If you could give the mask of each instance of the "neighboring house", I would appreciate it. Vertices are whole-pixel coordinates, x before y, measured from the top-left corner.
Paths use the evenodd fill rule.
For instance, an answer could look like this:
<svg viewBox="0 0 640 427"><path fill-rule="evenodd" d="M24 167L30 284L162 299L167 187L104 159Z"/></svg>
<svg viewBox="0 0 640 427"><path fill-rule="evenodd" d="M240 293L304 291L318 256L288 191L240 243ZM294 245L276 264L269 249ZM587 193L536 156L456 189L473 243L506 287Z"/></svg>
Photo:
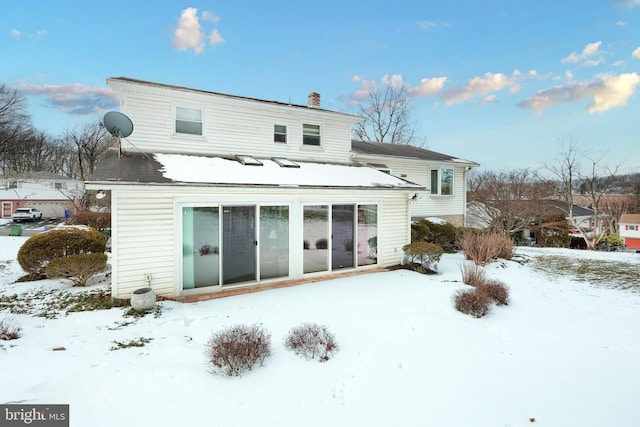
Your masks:
<svg viewBox="0 0 640 427"><path fill-rule="evenodd" d="M625 244L628 249L633 249L640 250L640 214L623 214L620 219L619 223L620 229L619 233Z"/></svg>
<svg viewBox="0 0 640 427"><path fill-rule="evenodd" d="M74 200L81 198L84 192L84 185L82 181L54 174L38 172L24 174L0 175L0 202L1 206L0 213L0 218L11 218L12 214L16 209L24 207L32 207L41 211L44 218L63 218L66 213L74 213Z"/></svg>
<svg viewBox="0 0 640 427"><path fill-rule="evenodd" d="M572 206L573 223L570 222L569 208L566 202L559 200L549 199L526 203L524 201L518 201L522 209L532 216L541 217L546 217L556 215L564 215L569 225L569 234L576 236L580 235L579 227L590 237L593 233L602 233L602 226L594 227L594 210L576 205ZM475 228L488 228L490 224L490 217L499 217L499 210L494 207L488 207L480 202L472 201L467 204L467 226ZM523 232L525 239L533 237L528 229ZM487 214L487 209L494 211L493 213Z"/></svg>
<svg viewBox="0 0 640 427"><path fill-rule="evenodd" d="M112 233L112 295L123 299L139 288L150 286L161 296L179 296L220 291L224 289L397 265L403 258L402 246L410 242L411 203L426 187L351 161L351 127L359 117L320 108L320 95L311 93L308 106L255 99L123 78L110 78L107 83L121 98L121 109L134 123L132 136L121 140L121 150L109 150L96 167L94 175L86 182L87 190L111 191Z"/></svg>
<svg viewBox="0 0 640 427"><path fill-rule="evenodd" d="M428 217L438 217L460 227L465 225L466 197L466 173L480 164L470 161L408 145L356 141L352 141L353 161L363 164L422 185L426 187L426 191L420 191L411 207L412 218L417 219Z"/></svg>

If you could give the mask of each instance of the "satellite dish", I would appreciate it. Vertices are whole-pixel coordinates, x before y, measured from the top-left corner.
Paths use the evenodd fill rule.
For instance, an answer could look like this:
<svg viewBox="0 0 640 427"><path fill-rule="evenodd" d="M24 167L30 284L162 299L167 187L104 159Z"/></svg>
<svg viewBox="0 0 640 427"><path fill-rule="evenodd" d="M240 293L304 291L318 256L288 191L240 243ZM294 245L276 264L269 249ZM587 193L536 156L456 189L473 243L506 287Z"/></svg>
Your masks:
<svg viewBox="0 0 640 427"><path fill-rule="evenodd" d="M114 111L105 113L103 120L103 124L109 133L118 139L118 145L119 155L123 154L122 153L120 137L127 138L133 131L133 123L125 114Z"/></svg>
<svg viewBox="0 0 640 427"><path fill-rule="evenodd" d="M109 133L116 137L127 137L132 134L133 128L133 124L131 120L125 114L114 111L110 111L112 112L107 112L104 116L103 122L105 127Z"/></svg>

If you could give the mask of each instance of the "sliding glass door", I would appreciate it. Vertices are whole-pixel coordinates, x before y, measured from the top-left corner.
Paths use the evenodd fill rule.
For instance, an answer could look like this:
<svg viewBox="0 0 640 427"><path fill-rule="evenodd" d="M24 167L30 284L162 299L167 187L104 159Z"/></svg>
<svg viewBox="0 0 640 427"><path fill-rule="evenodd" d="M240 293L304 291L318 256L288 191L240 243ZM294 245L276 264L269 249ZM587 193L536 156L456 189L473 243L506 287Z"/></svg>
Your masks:
<svg viewBox="0 0 640 427"><path fill-rule="evenodd" d="M218 207L183 207L182 212L182 223L183 243L182 247L183 257L183 289L188 289L219 285L219 212Z"/></svg>
<svg viewBox="0 0 640 427"><path fill-rule="evenodd" d="M332 205L332 231L331 235L332 239L332 270L347 268L352 268L354 265L354 254L353 249L354 239L355 205Z"/></svg>
<svg viewBox="0 0 640 427"><path fill-rule="evenodd" d="M289 206L224 205L220 207L182 207L182 241L183 289L189 289L212 286L222 286L267 279L290 276L289 232Z"/></svg>
<svg viewBox="0 0 640 427"><path fill-rule="evenodd" d="M223 222L222 233L222 269L223 277L222 284L225 285L256 280L256 248L257 244L256 237L256 206L224 206L222 218Z"/></svg>

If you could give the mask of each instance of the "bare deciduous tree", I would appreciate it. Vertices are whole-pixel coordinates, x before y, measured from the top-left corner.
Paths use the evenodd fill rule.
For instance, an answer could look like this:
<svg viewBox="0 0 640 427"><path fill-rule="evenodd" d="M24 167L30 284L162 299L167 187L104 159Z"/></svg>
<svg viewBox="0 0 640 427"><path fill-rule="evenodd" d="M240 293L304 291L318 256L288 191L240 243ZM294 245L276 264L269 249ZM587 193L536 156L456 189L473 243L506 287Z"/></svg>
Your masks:
<svg viewBox="0 0 640 427"><path fill-rule="evenodd" d="M356 114L365 119L354 126L353 133L354 137L362 141L381 142L396 144L408 144L424 146L424 141L420 141L416 134L416 124L412 117L412 107L404 86L396 87L390 82L386 82L381 87L374 85L369 91L367 101L357 107Z"/></svg>
<svg viewBox="0 0 640 427"><path fill-rule="evenodd" d="M78 171L78 176L82 181L89 177L93 172L96 164L100 156L106 151L110 139L108 133L104 127L100 125L99 120L85 125L78 129L67 133L65 138L73 145L77 161Z"/></svg>
<svg viewBox="0 0 640 427"><path fill-rule="evenodd" d="M557 190L559 197L567 203L569 220L571 224L585 241L588 249L595 249L602 238L602 234L598 233L601 223L600 200L607 192L620 165L612 169L602 164L604 157L594 158L580 151L577 140L572 138L568 141L563 141L559 160L556 164L546 165L546 168L558 178L559 182ZM591 208L594 212L592 222L594 230L591 232L574 220L573 211L575 187L579 184L589 200ZM589 164L589 172L584 174L579 159L586 159Z"/></svg>
<svg viewBox="0 0 640 427"><path fill-rule="evenodd" d="M11 90L4 83L0 87L0 172L4 173L13 170L11 162L15 162L16 150L21 149L20 144L23 134L30 131L29 117L26 113L26 103L24 98L15 90Z"/></svg>
<svg viewBox="0 0 640 427"><path fill-rule="evenodd" d="M553 193L553 184L543 179L535 172L529 169L515 169L501 172L488 171L469 174L467 182L468 190L468 200L475 203L474 212L492 231L511 235L527 229L533 229L536 218L540 215L539 201L549 198Z"/></svg>

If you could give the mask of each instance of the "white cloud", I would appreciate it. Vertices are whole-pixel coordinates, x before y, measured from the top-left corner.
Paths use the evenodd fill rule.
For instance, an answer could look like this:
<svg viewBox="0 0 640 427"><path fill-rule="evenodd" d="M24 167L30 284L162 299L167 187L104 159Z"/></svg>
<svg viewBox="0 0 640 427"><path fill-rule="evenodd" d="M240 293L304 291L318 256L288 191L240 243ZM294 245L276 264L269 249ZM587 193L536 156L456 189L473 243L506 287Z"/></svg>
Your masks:
<svg viewBox="0 0 640 427"><path fill-rule="evenodd" d="M540 111L560 103L571 103L591 98L592 102L586 107L590 113L603 112L613 108L625 106L628 100L635 92L636 87L640 84L640 76L636 72L616 75L606 74L600 76L600 82L573 82L565 86L558 86L540 91L533 97L525 100L518 104L519 107Z"/></svg>
<svg viewBox="0 0 640 427"><path fill-rule="evenodd" d="M27 95L44 96L49 104L55 108L71 115L81 115L101 113L117 107L119 103L118 96L112 92L109 88L98 88L92 87L78 83L73 84L61 85L43 85L23 84L18 87L19 92Z"/></svg>
<svg viewBox="0 0 640 427"><path fill-rule="evenodd" d="M213 30L212 30L208 38L210 45L215 46L215 45L223 43L225 41L224 39L218 31L219 30L215 29Z"/></svg>
<svg viewBox="0 0 640 427"><path fill-rule="evenodd" d="M369 93L376 90L382 85L388 85L395 89L404 88L406 94L412 98L425 98L431 96L436 96L440 94L448 77L424 78L415 86L405 82L403 76L399 74L384 75L380 80L380 85L375 80L363 80L357 75L352 77L351 81L360 83L360 87L349 96L351 105L365 100L369 98Z"/></svg>
<svg viewBox="0 0 640 427"><path fill-rule="evenodd" d="M394 74L390 75L386 75L382 77L381 82L395 89L399 89L405 86L405 84L402 75L397 74Z"/></svg>
<svg viewBox="0 0 640 427"><path fill-rule="evenodd" d="M626 22L622 21L617 21L616 24L616 26L623 27L625 27L626 26Z"/></svg>
<svg viewBox="0 0 640 427"><path fill-rule="evenodd" d="M207 11L204 11L202 14L202 19L213 23L217 23L220 21L220 17L217 16L211 12Z"/></svg>
<svg viewBox="0 0 640 427"><path fill-rule="evenodd" d="M588 66L592 66L600 64L602 61L602 57L596 58L592 58L602 53L599 49L602 43L600 40L596 42L587 44L581 53L573 52L566 57L562 59L562 63L577 63L583 61L583 65Z"/></svg>
<svg viewBox="0 0 640 427"><path fill-rule="evenodd" d="M19 30L13 29L10 32L11 36L14 38L19 38L21 36L21 32Z"/></svg>
<svg viewBox="0 0 640 427"><path fill-rule="evenodd" d="M614 6L630 8L632 8L636 6L640 6L640 0L613 0L613 2Z"/></svg>
<svg viewBox="0 0 640 427"><path fill-rule="evenodd" d="M421 79L421 80L417 86L410 86L408 89L409 94L416 97L421 98L438 95L442 91L447 80L447 77L443 77L425 78Z"/></svg>
<svg viewBox="0 0 640 427"><path fill-rule="evenodd" d="M626 66L626 62L622 60L621 60L614 62L612 65L616 67L622 67Z"/></svg>
<svg viewBox="0 0 640 427"><path fill-rule="evenodd" d="M631 57L635 59L640 59L640 47L638 47L632 52Z"/></svg>
<svg viewBox="0 0 640 427"><path fill-rule="evenodd" d="M419 22L418 23L418 27L423 30L427 30L437 28L444 28L449 27L449 23L447 22L422 21L421 21Z"/></svg>
<svg viewBox="0 0 640 427"><path fill-rule="evenodd" d="M594 102L588 106L589 112L601 112L612 108L626 105L628 100L635 92L636 87L640 84L640 76L636 73L628 73L617 75L602 75L603 83L594 88Z"/></svg>
<svg viewBox="0 0 640 427"><path fill-rule="evenodd" d="M178 25L175 31L172 43L175 49L182 51L192 49L198 54L202 53L204 50L204 36L197 15L197 8L188 8L183 10L181 16L178 21Z"/></svg>
<svg viewBox="0 0 640 427"><path fill-rule="evenodd" d="M205 48L205 34L200 23L200 19L216 23L221 19L210 12L206 11L202 13L201 18L198 17L198 9L191 7L183 10L174 33L174 37L172 41L172 45L176 50L183 51L191 49L197 54L203 53ZM206 39L210 45L214 46L225 41L217 29L213 29Z"/></svg>
<svg viewBox="0 0 640 427"><path fill-rule="evenodd" d="M454 88L447 91L444 94L445 103L448 105L464 101L479 95L485 95L509 87L513 87L517 84L518 80L521 76L520 72L516 70L512 76L510 77L502 73L492 73L488 72L482 77L477 76L467 82L463 88Z"/></svg>

